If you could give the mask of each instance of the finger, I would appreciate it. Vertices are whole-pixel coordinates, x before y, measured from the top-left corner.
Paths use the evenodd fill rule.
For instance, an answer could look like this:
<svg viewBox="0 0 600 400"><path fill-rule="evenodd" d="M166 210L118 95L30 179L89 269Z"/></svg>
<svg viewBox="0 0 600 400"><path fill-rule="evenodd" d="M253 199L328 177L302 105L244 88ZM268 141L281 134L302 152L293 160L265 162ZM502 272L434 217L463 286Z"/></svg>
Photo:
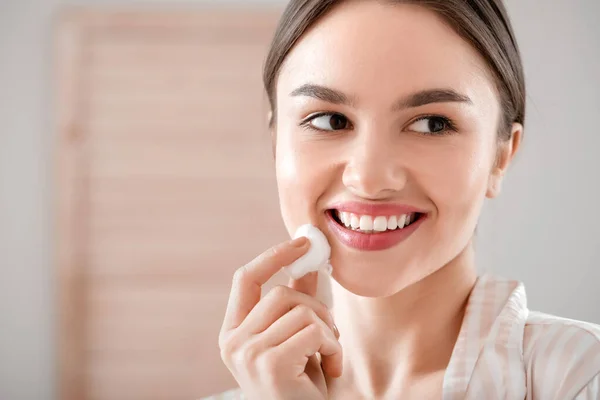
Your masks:
<svg viewBox="0 0 600 400"><path fill-rule="evenodd" d="M306 294L313 297L317 296L318 280L318 272L310 272L304 276L299 279L295 279L291 278L288 285L295 290Z"/></svg>
<svg viewBox="0 0 600 400"><path fill-rule="evenodd" d="M293 367L305 367L309 358L317 352L321 354L323 370L327 375L334 377L339 377L342 373L342 347L330 331L323 330L317 324L311 324L301 330L279 346L273 349L284 357L288 357L295 362L298 360L298 364L292 364Z"/></svg>
<svg viewBox="0 0 600 400"><path fill-rule="evenodd" d="M321 362L320 354L316 352L314 356L310 356L305 368L305 372L312 382L314 382L318 387L325 388L327 387L327 383Z"/></svg>
<svg viewBox="0 0 600 400"><path fill-rule="evenodd" d="M222 332L226 332L239 326L254 307L260 301L261 293L261 287L276 273L283 267L291 263L307 252L309 245L309 241L304 236L296 239L282 243L266 251L257 257L248 264L238 269L234 275L232 286L222 328Z"/></svg>
<svg viewBox="0 0 600 400"><path fill-rule="evenodd" d="M264 331L255 337L263 343L264 349L280 345L307 326L313 324L320 326L325 331L329 331L333 334L333 329L328 325L315 313L313 309L302 304L295 307L272 324Z"/></svg>
<svg viewBox="0 0 600 400"><path fill-rule="evenodd" d="M247 337L265 331L270 326L293 309L301 305L311 309L334 332L334 321L326 305L315 298L296 291L286 286L277 286L270 291L251 311L239 327L239 330L243 332Z"/></svg>

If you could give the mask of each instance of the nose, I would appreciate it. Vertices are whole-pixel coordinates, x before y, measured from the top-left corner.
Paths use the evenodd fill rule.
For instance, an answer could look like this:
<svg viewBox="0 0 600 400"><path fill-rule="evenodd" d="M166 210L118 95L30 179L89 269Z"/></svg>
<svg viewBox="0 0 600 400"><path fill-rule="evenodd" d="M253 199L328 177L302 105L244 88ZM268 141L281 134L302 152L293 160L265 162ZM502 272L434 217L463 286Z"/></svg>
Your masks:
<svg viewBox="0 0 600 400"><path fill-rule="evenodd" d="M402 161L401 151L390 136L375 132L364 132L358 134L348 150L347 160L342 178L343 183L350 192L359 197L372 200L381 200L391 196L405 187L407 179L407 171Z"/></svg>

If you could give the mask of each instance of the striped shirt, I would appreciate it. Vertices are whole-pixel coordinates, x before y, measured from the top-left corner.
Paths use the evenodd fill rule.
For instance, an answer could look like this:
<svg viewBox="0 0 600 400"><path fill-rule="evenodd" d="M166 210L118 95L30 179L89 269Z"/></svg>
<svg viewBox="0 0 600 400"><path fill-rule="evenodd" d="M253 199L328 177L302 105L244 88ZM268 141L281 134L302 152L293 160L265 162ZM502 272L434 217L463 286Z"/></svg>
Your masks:
<svg viewBox="0 0 600 400"><path fill-rule="evenodd" d="M483 275L477 281L469 298L462 326L444 377L442 400L477 400L482 399L525 400L600 400L600 326L589 323L557 317L528 310L524 286L520 282ZM233 389L219 395L208 397L203 400L246 400L240 389Z"/></svg>

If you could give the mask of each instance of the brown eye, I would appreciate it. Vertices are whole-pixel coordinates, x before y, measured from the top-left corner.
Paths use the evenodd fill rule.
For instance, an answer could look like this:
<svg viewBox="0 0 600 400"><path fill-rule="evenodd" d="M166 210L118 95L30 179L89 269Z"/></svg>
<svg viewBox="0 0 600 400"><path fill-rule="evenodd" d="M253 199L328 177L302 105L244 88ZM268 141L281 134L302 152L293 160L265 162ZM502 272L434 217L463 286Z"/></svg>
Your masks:
<svg viewBox="0 0 600 400"><path fill-rule="evenodd" d="M412 131L430 135L439 134L443 133L451 129L451 125L447 119L443 117L431 116L427 117L421 118L413 123L409 126L409 130Z"/></svg>
<svg viewBox="0 0 600 400"><path fill-rule="evenodd" d="M430 118L428 124L429 130L432 132L438 132L443 131L446 127L445 122L442 120L438 118Z"/></svg>
<svg viewBox="0 0 600 400"><path fill-rule="evenodd" d="M331 131L347 129L349 122L347 118L340 114L334 114L331 113L327 114L322 114L315 117L308 122L315 128L320 130Z"/></svg>

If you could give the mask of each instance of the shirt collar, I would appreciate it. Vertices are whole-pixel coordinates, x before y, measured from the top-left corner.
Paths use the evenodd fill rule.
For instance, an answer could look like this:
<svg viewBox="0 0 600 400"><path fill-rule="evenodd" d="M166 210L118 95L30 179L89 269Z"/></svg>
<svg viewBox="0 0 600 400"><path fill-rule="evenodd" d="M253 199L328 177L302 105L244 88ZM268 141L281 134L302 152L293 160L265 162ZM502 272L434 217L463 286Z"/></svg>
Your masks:
<svg viewBox="0 0 600 400"><path fill-rule="evenodd" d="M522 343L524 328L528 313L526 296L523 284L517 281L500 279L486 274L478 278L468 299L464 319L449 364L444 377L443 392L443 400L463 399L472 397L473 392L478 391L479 377L473 380L478 371L477 364L484 360L488 361L491 357L495 363L505 364L510 361L519 360L522 365L523 353L523 347ZM520 393L525 384L525 376L516 376L513 370L511 380L521 382L511 391ZM502 361L497 359L503 357Z"/></svg>

